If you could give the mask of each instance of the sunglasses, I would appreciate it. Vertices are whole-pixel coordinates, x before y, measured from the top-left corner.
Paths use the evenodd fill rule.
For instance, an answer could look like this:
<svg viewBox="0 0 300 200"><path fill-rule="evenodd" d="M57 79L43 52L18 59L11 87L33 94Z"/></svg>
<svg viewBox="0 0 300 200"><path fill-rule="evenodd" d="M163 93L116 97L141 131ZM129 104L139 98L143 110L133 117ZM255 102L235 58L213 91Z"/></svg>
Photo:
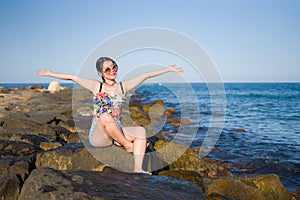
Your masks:
<svg viewBox="0 0 300 200"><path fill-rule="evenodd" d="M118 70L118 69L117 65L113 65L112 67L109 67L104 70L103 73L109 74L113 72L117 72Z"/></svg>

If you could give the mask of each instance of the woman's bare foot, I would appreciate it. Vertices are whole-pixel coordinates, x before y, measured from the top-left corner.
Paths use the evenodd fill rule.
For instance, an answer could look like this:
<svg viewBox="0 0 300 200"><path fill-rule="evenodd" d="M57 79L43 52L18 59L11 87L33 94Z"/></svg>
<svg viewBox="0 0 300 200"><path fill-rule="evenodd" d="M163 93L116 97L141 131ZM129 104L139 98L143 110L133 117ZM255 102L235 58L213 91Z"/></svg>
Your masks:
<svg viewBox="0 0 300 200"><path fill-rule="evenodd" d="M141 173L145 174L152 175L152 173L147 171L141 170L134 170L134 173Z"/></svg>

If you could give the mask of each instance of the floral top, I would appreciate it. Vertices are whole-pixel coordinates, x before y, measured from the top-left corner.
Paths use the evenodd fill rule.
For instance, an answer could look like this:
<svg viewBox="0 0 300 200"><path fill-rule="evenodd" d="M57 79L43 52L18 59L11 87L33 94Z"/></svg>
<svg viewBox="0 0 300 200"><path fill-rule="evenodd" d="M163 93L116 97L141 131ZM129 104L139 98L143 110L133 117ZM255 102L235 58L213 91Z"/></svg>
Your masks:
<svg viewBox="0 0 300 200"><path fill-rule="evenodd" d="M122 91L122 92L123 93L112 96L108 94L105 92L101 92L102 84L103 83L101 83L99 91L93 99L94 107L94 118L99 118L102 114L106 113L106 112L110 114L114 117L120 117L121 112L121 108L125 102L125 93L124 95L122 84L120 83Z"/></svg>

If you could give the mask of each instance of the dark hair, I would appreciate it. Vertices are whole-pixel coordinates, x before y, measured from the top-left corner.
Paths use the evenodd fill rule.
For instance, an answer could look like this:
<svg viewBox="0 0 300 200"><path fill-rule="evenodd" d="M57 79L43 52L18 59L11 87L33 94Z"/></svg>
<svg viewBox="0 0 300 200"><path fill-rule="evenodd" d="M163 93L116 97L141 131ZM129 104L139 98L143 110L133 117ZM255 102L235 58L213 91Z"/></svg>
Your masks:
<svg viewBox="0 0 300 200"><path fill-rule="evenodd" d="M111 61L114 65L118 67L117 63L112 59L108 57L101 57L97 60L96 65L96 67L97 71L102 73L103 71L103 63L106 61Z"/></svg>

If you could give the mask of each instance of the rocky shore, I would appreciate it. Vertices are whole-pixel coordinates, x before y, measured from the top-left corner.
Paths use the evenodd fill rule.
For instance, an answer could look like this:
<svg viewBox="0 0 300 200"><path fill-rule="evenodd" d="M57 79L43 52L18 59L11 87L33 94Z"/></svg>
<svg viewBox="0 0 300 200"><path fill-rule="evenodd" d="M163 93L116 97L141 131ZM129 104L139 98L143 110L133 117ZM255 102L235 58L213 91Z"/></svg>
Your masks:
<svg viewBox="0 0 300 200"><path fill-rule="evenodd" d="M165 140L162 133L155 135L155 141L151 143L155 154L155 161L160 161L162 167L157 170L157 163L145 156L145 164L148 169L156 168L154 175L137 174L114 169L109 163L115 163L121 160L132 160L132 154L119 154L110 152L119 151L122 147L113 146L105 148L88 148L86 130L90 126L92 106L90 102L91 95L80 88L74 90L70 88L60 88L57 92L48 90L38 85L34 85L26 88L16 88L12 89L0 88L0 199L11 200L22 199L246 199L287 200L300 199L300 188L294 193L287 190L281 183L278 176L274 174L239 176L233 176L228 170L232 167L218 161L207 158L200 158L196 152L202 149L193 149ZM163 101L157 101L143 107L140 102L130 102L125 109L122 116L126 125L134 124L146 126L152 121L162 119L150 117L152 112L159 113L155 116L166 116L168 121L172 126L189 125L189 119L179 119L173 118L174 108L163 109ZM95 155L102 155L101 159L108 162L102 163ZM151 127L147 130L151 133Z"/></svg>

